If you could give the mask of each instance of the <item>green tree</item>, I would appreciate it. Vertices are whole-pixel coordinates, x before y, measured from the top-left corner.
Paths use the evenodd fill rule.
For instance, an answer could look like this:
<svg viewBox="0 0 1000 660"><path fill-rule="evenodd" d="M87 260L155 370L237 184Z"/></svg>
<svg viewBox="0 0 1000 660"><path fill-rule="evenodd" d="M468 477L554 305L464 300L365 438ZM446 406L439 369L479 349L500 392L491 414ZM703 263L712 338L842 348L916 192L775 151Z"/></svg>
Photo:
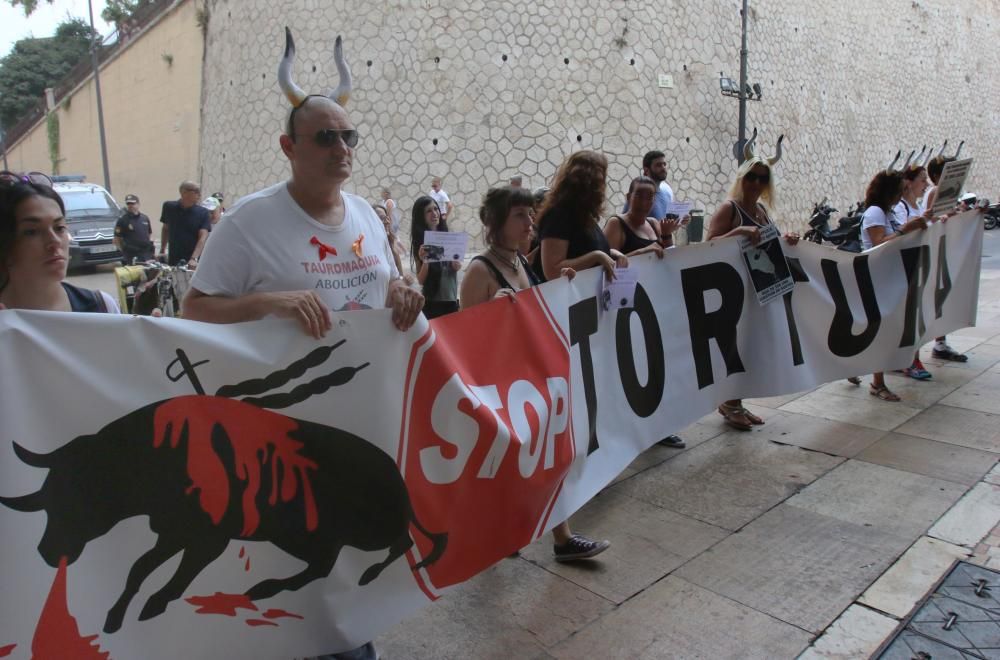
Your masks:
<svg viewBox="0 0 1000 660"><path fill-rule="evenodd" d="M72 19L59 24L53 37L23 39L16 42L11 52L0 60L0 121L5 128L11 126L42 100L45 88L54 86L78 63L87 55L92 34L89 25L80 19ZM26 4L29 0L21 0Z"/></svg>
<svg viewBox="0 0 1000 660"><path fill-rule="evenodd" d="M152 4L154 0L108 0L105 9L101 12L101 16L104 21L116 25L119 29L122 24L129 19L138 11Z"/></svg>

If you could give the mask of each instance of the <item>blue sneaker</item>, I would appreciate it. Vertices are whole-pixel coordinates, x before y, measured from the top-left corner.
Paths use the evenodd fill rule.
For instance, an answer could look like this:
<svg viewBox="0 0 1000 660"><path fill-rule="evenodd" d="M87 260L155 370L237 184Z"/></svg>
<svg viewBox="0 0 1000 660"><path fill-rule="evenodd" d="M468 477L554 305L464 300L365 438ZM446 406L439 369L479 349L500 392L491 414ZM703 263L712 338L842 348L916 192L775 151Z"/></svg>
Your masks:
<svg viewBox="0 0 1000 660"><path fill-rule="evenodd" d="M903 374L917 380L928 380L932 378L932 374L925 369L918 367L910 367L903 370Z"/></svg>

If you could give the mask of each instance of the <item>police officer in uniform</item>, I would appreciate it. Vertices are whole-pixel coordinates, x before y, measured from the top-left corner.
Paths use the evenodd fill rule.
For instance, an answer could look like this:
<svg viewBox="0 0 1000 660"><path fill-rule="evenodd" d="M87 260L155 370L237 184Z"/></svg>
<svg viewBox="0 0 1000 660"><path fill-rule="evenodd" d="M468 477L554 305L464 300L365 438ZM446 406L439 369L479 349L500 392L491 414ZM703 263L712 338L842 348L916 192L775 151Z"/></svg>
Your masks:
<svg viewBox="0 0 1000 660"><path fill-rule="evenodd" d="M126 209L116 223L114 243L123 255L123 260L126 265L148 261L154 259L155 247L151 238L153 234L149 217L139 211L139 200L136 195L130 194L125 197Z"/></svg>

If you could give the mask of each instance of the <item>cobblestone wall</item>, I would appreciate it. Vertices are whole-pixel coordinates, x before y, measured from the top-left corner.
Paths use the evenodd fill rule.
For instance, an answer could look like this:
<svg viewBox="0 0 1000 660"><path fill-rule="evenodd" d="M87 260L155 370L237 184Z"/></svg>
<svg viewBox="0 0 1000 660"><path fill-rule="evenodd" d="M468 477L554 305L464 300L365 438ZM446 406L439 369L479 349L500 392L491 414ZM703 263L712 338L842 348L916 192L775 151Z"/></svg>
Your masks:
<svg viewBox="0 0 1000 660"><path fill-rule="evenodd" d="M731 149L737 133L738 100L720 95L719 76L739 77L740 2L679 0L642 3L620 0L525 1L521 0L387 0L365 3L340 0L207 0L211 14L207 34L201 159L205 189L224 189L233 199L287 176L288 167L276 143L287 107L274 79L286 24L293 30L299 48L294 77L308 93L326 93L337 83L332 53L335 34L342 33L356 85L348 110L362 135L350 189L373 200L386 185L405 211L438 174L455 202L459 226L480 235L476 209L485 190L519 173L530 188L545 184L567 153L582 148L601 150L609 157L609 206L620 206L629 179L641 170L641 154L656 147L668 153L669 179L678 196L712 212L724 198L736 168ZM848 0L838 3L753 0L749 23L749 80L761 84L763 99L749 103L748 125L762 131L761 146L769 154L779 133L786 134L786 155L777 168L778 194L776 217L787 227L802 227L815 201L827 194L841 210L860 197L869 177L898 150L966 139L965 155L976 158L969 189L1000 198L1000 56L1000 7L995 0ZM672 76L672 87L658 86L661 74Z"/></svg>

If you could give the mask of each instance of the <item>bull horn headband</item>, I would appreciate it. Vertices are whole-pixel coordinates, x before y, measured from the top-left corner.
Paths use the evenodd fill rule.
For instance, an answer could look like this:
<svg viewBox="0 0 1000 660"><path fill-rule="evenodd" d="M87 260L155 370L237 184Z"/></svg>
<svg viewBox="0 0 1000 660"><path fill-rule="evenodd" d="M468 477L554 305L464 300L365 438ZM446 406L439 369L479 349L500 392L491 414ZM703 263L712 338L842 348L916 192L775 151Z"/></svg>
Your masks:
<svg viewBox="0 0 1000 660"><path fill-rule="evenodd" d="M755 157L754 146L758 133L754 127L751 139L745 143L743 152L745 161L751 160ZM781 159L782 153L782 144L784 136L783 133L778 139L776 146L776 151L774 156L770 158L764 159L769 166L773 167Z"/></svg>
<svg viewBox="0 0 1000 660"><path fill-rule="evenodd" d="M286 27L286 41L285 52L278 69L278 78L279 86L293 108L299 108L309 96L292 80L291 71L295 56L295 45L290 29ZM335 42L334 60L339 74L339 84L328 97L342 107L346 105L352 89L352 80L351 73L343 53L342 37L338 35Z"/></svg>
<svg viewBox="0 0 1000 660"><path fill-rule="evenodd" d="M960 142L958 149L957 149L955 154L952 158L952 160L956 160L958 159L964 145L964 140Z"/></svg>
<svg viewBox="0 0 1000 660"><path fill-rule="evenodd" d="M888 176L897 172L894 168L895 164L898 162L901 156L901 150L896 152L897 153L891 163L886 167L885 172Z"/></svg>

